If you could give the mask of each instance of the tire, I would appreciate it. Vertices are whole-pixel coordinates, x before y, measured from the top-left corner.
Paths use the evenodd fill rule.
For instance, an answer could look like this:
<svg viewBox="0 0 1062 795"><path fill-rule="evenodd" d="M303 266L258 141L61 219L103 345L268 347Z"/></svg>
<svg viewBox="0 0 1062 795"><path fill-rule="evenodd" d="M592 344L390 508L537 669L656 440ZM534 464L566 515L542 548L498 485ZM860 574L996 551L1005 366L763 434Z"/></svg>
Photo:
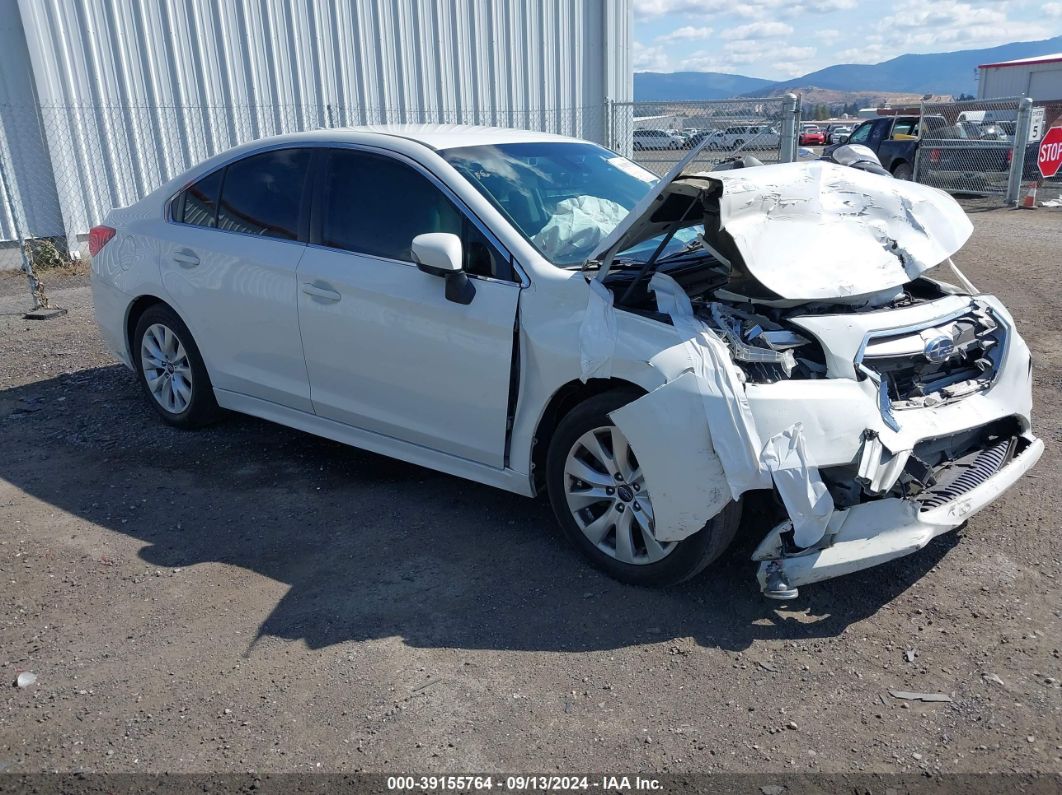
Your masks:
<svg viewBox="0 0 1062 795"><path fill-rule="evenodd" d="M656 542L651 533L651 502L646 502L647 491L641 478L627 482L605 472L606 467L585 469L592 456L583 442L592 434L603 452L616 453L616 438L626 445L625 440L608 417L609 413L638 398L639 394L629 389L605 393L588 399L566 415L553 434L547 455L546 480L551 506L566 535L593 565L619 581L641 586L660 586L674 584L694 577L723 553L736 534L741 512L740 504L731 502L701 530L682 541L667 543ZM569 486L578 506L581 492L613 489L614 496L595 499L573 510L569 503ZM623 560L618 535L624 527L628 528L632 555L630 561ZM602 480L582 481L571 474L571 468ZM618 470L637 470L636 458L628 457L626 468L620 461ZM582 527L589 528L598 541L591 540ZM614 479L620 486L607 487ZM611 450L606 450L612 440Z"/></svg>
<svg viewBox="0 0 1062 795"><path fill-rule="evenodd" d="M900 180L911 181L913 178L913 171L911 165L905 162L902 162L894 167L892 173L895 178Z"/></svg>
<svg viewBox="0 0 1062 795"><path fill-rule="evenodd" d="M133 337L132 352L138 379L145 394L164 422L178 428L193 429L209 424L219 418L221 411L216 402L210 380L198 348L186 325L172 309L162 304L155 304L147 309L138 320Z"/></svg>

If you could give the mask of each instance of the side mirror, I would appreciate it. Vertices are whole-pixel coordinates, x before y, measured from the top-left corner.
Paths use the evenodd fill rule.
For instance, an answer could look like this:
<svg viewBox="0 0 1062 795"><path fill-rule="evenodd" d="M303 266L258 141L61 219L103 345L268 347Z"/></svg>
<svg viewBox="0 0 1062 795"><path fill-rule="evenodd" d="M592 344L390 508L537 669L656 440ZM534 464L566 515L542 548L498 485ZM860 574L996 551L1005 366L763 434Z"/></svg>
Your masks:
<svg viewBox="0 0 1062 795"><path fill-rule="evenodd" d="M475 294L475 287L464 272L462 264L463 252L461 239L457 235L449 233L426 233L415 236L411 245L412 254L419 270L428 274L445 278L445 296L447 300L466 305L471 302Z"/></svg>
<svg viewBox="0 0 1062 795"><path fill-rule="evenodd" d="M419 269L432 275L441 276L462 270L462 261L463 253L461 239L457 235L448 233L426 233L415 236L411 245L413 257Z"/></svg>

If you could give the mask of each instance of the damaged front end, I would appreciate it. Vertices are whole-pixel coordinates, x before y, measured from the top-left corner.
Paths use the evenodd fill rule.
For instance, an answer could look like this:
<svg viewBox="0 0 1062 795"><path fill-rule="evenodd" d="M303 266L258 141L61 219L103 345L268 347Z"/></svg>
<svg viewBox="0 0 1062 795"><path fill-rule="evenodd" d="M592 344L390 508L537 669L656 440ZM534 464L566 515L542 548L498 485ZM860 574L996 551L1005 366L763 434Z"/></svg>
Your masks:
<svg viewBox="0 0 1062 795"><path fill-rule="evenodd" d="M674 327L675 343L651 360L665 384L611 416L636 445L654 501L657 539L677 542L697 531L730 500L755 490L775 494L784 516L755 550L761 587L768 597L792 598L798 586L866 568L923 548L934 536L960 526L1004 491L1039 460L1044 444L1031 433L1031 357L1005 308L992 296L978 295L949 259L970 236L970 223L953 199L931 188L815 162L675 178L659 189L604 242L596 257L597 278L612 297L602 306L655 318ZM617 253L655 237L667 239L693 222L702 229L696 242L669 256L628 263ZM950 267L950 283L929 270Z"/></svg>

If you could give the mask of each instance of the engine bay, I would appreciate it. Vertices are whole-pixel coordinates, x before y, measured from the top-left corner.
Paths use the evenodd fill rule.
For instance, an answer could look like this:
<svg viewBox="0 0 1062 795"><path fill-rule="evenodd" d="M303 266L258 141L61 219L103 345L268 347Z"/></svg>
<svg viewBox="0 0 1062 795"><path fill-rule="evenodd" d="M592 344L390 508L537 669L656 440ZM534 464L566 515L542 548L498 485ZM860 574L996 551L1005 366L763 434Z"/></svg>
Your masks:
<svg viewBox="0 0 1062 795"><path fill-rule="evenodd" d="M828 377L822 348L811 336L790 321L806 315L837 315L898 309L939 299L951 293L941 283L923 276L898 289L841 301L799 301L774 297L752 277L720 261L718 257L695 245L655 262L652 272L667 274L689 295L696 316L710 326L726 343L736 364L749 383L771 383L792 379L815 379ZM616 262L603 283L613 294L616 308L641 314L669 323L671 318L658 311L655 296L649 288L648 270L642 262ZM927 383L940 382L952 386L969 379L952 376L949 364L924 361L921 370ZM903 351L886 377L898 401L901 387L896 378L912 356L922 351ZM983 327L956 326L965 347L982 358L978 341ZM914 405L921 405L916 394Z"/></svg>

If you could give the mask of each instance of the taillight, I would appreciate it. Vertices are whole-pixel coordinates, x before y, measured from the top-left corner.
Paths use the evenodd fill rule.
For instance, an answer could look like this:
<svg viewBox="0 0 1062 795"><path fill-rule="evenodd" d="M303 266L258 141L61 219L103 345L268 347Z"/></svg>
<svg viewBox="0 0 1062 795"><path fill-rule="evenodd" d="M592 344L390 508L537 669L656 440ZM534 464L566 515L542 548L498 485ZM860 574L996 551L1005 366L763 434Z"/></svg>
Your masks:
<svg viewBox="0 0 1062 795"><path fill-rule="evenodd" d="M103 225L93 227L90 231L88 241L88 247L90 256L94 256L115 236L116 232L114 228Z"/></svg>
<svg viewBox="0 0 1062 795"><path fill-rule="evenodd" d="M1013 157L1013 149L1006 149L1006 161L1008 166L1012 163Z"/></svg>
<svg viewBox="0 0 1062 795"><path fill-rule="evenodd" d="M930 162L934 164L939 164L941 160L941 154L942 154L940 149L930 149Z"/></svg>

